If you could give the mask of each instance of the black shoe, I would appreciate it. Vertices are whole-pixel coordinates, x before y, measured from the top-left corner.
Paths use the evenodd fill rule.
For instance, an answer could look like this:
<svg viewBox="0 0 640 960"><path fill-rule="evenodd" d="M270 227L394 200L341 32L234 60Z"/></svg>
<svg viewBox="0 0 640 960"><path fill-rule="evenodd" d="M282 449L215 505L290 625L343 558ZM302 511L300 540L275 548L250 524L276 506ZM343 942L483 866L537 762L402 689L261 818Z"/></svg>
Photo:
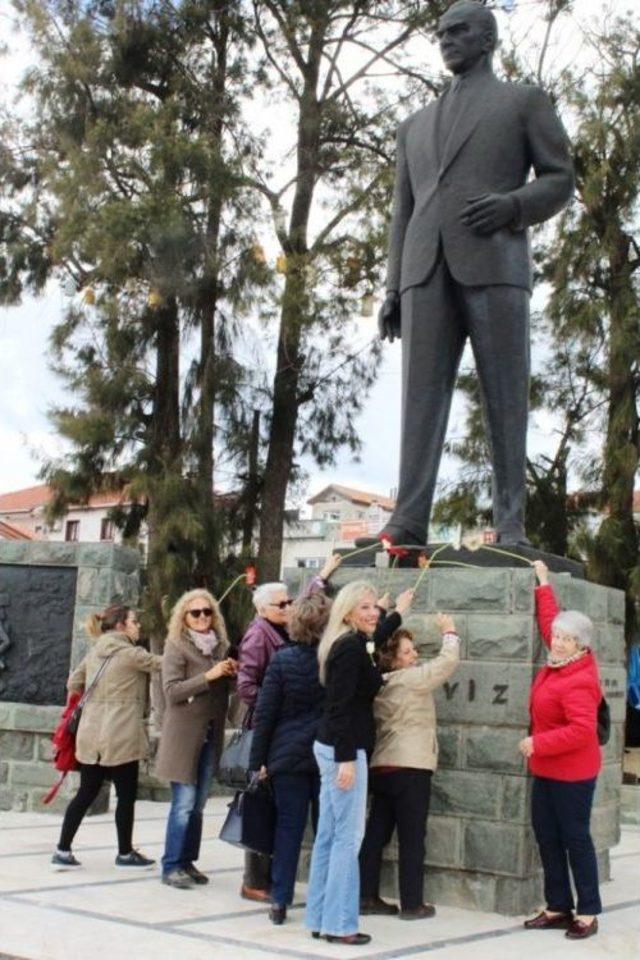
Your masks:
<svg viewBox="0 0 640 960"><path fill-rule="evenodd" d="M359 914L364 915L385 915L389 916L398 914L398 907L394 904L389 903L378 897L360 900Z"/></svg>
<svg viewBox="0 0 640 960"><path fill-rule="evenodd" d="M325 939L330 943L339 943L349 945L364 945L369 943L372 939L370 935L358 932L350 935L341 936L326 934Z"/></svg>
<svg viewBox="0 0 640 960"><path fill-rule="evenodd" d="M149 867L155 864L155 860L146 857L136 850L132 849L129 853L124 855L118 854L115 859L116 866L123 867Z"/></svg>
<svg viewBox="0 0 640 960"><path fill-rule="evenodd" d="M70 851L64 851L56 850L52 856L51 863L61 869L77 867L81 866L81 864Z"/></svg>
<svg viewBox="0 0 640 960"><path fill-rule="evenodd" d="M191 876L183 869L177 869L162 875L162 883L178 889L190 889L195 886L195 882Z"/></svg>
<svg viewBox="0 0 640 960"><path fill-rule="evenodd" d="M269 918L274 925L281 925L285 922L287 914L287 910L286 906L272 905L269 912Z"/></svg>
<svg viewBox="0 0 640 960"><path fill-rule="evenodd" d="M430 918L436 915L436 909L434 905L426 903L421 905L416 908L404 910L401 909L399 915L400 919L405 920L413 920Z"/></svg>
<svg viewBox="0 0 640 960"><path fill-rule="evenodd" d="M311 934L312 938L316 939L320 939L321 937L321 933L318 931L312 931Z"/></svg>
<svg viewBox="0 0 640 960"><path fill-rule="evenodd" d="M204 885L209 883L209 877L197 869L193 863L184 866L183 870L192 880L196 885Z"/></svg>

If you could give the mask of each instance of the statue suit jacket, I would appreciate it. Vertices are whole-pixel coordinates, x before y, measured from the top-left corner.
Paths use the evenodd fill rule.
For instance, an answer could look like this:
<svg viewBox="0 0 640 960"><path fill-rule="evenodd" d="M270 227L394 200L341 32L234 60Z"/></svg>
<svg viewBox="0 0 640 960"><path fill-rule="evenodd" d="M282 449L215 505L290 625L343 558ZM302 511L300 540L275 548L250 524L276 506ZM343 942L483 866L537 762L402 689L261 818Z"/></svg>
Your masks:
<svg viewBox="0 0 640 960"><path fill-rule="evenodd" d="M465 285L505 284L531 289L531 261L526 226L544 221L560 210L573 193L573 175L567 136L558 117L544 92L536 87L499 81L490 71L467 79L459 111L450 131L438 130L442 97L403 121L398 131L394 205L390 236L387 290L400 292L426 282L437 263L440 244L453 278ZM459 218L468 198L484 193L505 193L517 198L517 222L488 236L477 236ZM532 168L536 178L527 179Z"/></svg>

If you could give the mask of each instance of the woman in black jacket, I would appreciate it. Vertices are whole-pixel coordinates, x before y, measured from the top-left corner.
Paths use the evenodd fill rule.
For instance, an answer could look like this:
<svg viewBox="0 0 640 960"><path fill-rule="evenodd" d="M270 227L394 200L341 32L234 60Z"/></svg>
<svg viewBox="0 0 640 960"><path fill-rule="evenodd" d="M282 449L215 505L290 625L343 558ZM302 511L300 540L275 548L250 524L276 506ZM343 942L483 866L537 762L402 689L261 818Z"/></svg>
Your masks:
<svg viewBox="0 0 640 960"><path fill-rule="evenodd" d="M367 786L367 756L373 750L375 738L373 700L384 680L373 659L374 652L401 623L401 615L410 607L414 591L407 590L397 598L396 611L381 620L374 587L363 580L346 585L336 597L328 624L318 649L319 674L326 691L325 709L313 748L321 778L319 823L312 856L307 900L306 923L315 937L322 935L330 942L366 944L371 937L358 931L359 897L358 854L364 832Z"/></svg>
<svg viewBox="0 0 640 960"><path fill-rule="evenodd" d="M300 849L310 806L314 830L317 823L320 778L312 750L312 746L323 711L325 692L318 679L317 646L329 616L331 602L324 593L319 592L296 602L292 609L288 630L293 644L276 653L267 668L259 695L253 721L253 733L250 768L270 777L276 801L276 825L271 873L271 902L270 918L274 924L282 924L286 918L286 907L292 902Z"/></svg>

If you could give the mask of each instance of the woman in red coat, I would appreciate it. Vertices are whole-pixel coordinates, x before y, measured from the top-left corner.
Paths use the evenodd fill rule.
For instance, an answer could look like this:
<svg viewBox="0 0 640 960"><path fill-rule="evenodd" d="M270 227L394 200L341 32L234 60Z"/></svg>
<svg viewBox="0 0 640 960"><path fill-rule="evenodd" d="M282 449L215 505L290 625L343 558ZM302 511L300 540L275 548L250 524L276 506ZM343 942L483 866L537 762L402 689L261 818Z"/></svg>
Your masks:
<svg viewBox="0 0 640 960"><path fill-rule="evenodd" d="M601 753L597 735L597 711L602 696L597 662L590 648L593 632L592 621L579 611L560 611L543 561L536 561L534 567L540 584L536 590L536 606L539 629L549 650L547 663L535 678L530 695L531 734L519 743L520 752L529 759L529 769L534 778L532 796L532 822L543 866L546 909L524 924L529 929L565 928L568 939L581 939L594 935L598 929L597 915L602 911L598 885L597 861L589 826L596 779L601 767ZM572 873L577 895L576 916L568 868Z"/></svg>

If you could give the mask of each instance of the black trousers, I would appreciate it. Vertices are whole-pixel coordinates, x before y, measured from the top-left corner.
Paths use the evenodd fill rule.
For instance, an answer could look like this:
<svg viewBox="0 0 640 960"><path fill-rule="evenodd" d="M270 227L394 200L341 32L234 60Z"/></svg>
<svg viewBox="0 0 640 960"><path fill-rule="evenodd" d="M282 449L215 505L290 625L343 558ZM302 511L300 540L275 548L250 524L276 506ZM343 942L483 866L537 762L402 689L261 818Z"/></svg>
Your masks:
<svg viewBox="0 0 640 960"><path fill-rule="evenodd" d="M369 781L371 804L360 856L361 899L373 899L379 896L379 888L383 849L390 840L394 829L397 828L398 847L400 903L403 910L413 910L423 903L423 887L426 825L429 808L432 770L405 768L386 773L371 773Z"/></svg>
<svg viewBox="0 0 640 960"><path fill-rule="evenodd" d="M596 779L568 782L534 776L532 795L532 822L544 870L544 890L547 908L552 911L568 912L574 909L574 903L569 874L570 866L577 894L577 914L589 916L601 913L602 907L599 891L597 861L590 830L590 817Z"/></svg>
<svg viewBox="0 0 640 960"><path fill-rule="evenodd" d="M76 833L86 813L97 797L104 780L111 780L115 787L117 798L115 817L119 854L127 855L132 849L132 836L134 820L134 807L137 794L139 761L133 761L116 766L109 766L80 764L80 786L75 796L70 802L65 813L58 846L61 851L69 851Z"/></svg>

